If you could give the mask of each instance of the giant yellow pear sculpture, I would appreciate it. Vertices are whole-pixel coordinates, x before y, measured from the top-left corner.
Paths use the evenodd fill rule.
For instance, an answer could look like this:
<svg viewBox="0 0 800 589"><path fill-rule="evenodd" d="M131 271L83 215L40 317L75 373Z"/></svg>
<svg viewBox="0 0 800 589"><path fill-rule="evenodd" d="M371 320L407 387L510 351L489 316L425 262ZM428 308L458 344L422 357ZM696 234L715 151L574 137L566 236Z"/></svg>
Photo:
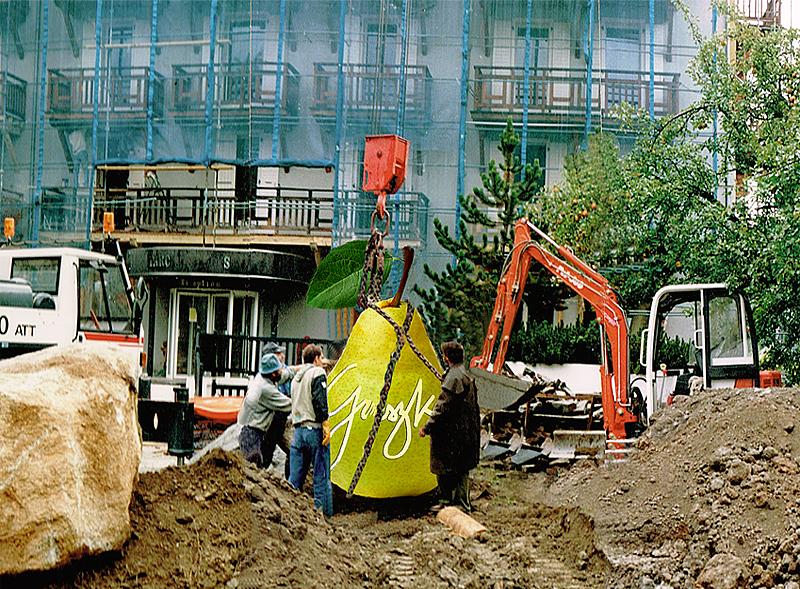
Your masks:
<svg viewBox="0 0 800 589"><path fill-rule="evenodd" d="M354 492L358 496L381 498L421 495L436 488L436 479L429 471L429 440L418 436L418 430L431 415L440 391L440 382L406 343L396 364L385 411L369 457ZM359 316L341 356L328 378L328 399L331 429L331 481L346 491L360 460L373 423L388 363L397 343L397 336L389 322L372 309L367 309ZM415 310L409 331L411 339L422 354L441 372L440 364L419 314ZM397 307L390 307L386 301L378 305L401 327L407 315L407 303L403 302Z"/></svg>

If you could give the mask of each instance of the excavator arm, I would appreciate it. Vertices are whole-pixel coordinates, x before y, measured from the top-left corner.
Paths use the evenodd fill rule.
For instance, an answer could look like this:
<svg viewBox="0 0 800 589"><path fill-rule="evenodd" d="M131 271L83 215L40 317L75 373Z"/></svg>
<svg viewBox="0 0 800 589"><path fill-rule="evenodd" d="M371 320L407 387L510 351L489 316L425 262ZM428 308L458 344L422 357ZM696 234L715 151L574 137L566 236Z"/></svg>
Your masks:
<svg viewBox="0 0 800 589"><path fill-rule="evenodd" d="M601 330L601 365L600 369L602 402L605 428L610 437L619 439L627 437L625 424L638 422L638 417L632 413L628 392L629 384L628 329L625 314L607 280L565 247L559 245L531 222L524 218L516 221L514 246L500 278L494 307L480 357L473 358L471 363L473 367L501 374L513 325L521 304L530 265L535 260L594 308ZM557 251L557 255L532 239L531 230Z"/></svg>

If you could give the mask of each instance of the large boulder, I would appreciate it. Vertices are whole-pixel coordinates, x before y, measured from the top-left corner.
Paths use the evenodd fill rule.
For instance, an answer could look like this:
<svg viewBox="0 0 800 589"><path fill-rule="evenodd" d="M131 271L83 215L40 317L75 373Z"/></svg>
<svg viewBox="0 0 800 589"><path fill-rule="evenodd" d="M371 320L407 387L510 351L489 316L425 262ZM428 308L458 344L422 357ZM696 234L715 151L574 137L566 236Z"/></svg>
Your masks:
<svg viewBox="0 0 800 589"><path fill-rule="evenodd" d="M136 378L138 370L131 353L104 346L71 345L51 348L0 362L0 523L0 575L58 567L78 557L119 549L130 535L129 506L141 456L141 441L137 418Z"/></svg>

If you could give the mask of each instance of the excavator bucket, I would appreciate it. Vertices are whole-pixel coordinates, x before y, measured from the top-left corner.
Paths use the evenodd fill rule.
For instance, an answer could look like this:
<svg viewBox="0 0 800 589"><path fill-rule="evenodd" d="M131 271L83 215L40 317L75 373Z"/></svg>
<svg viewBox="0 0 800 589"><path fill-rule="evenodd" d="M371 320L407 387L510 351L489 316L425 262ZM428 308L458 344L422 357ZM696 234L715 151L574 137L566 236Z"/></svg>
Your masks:
<svg viewBox="0 0 800 589"><path fill-rule="evenodd" d="M552 440L542 446L543 452L548 455L551 460L562 459L572 459L584 457L595 457L602 458L606 447L606 433L601 430L578 431L574 430L555 430L552 435Z"/></svg>
<svg viewBox="0 0 800 589"><path fill-rule="evenodd" d="M533 383L517 378L493 373L479 368L471 367L468 372L475 380L479 406L484 409L495 411L505 409L512 406L527 393Z"/></svg>

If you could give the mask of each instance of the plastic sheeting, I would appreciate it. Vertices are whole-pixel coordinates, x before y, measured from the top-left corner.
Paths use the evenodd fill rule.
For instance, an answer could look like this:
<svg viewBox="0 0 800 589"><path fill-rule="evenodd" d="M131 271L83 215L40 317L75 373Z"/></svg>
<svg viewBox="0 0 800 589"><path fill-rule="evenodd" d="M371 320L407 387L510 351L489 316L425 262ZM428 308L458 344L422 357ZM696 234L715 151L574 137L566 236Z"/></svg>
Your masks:
<svg viewBox="0 0 800 589"><path fill-rule="evenodd" d="M18 0L0 3L0 71L3 94L2 140L0 144L0 204L2 214L17 217L18 239L32 243L87 241L96 166L164 164L258 166L258 184L325 189L334 192L334 241L352 238L352 215L368 224L369 197L359 195L364 134L401 132L411 141L411 161L404 192L423 194L429 203L428 216L439 216L453 228L457 217L456 194L480 184L480 173L497 153L498 134L509 115L524 134L524 158L539 161L548 185L561 179L564 158L583 144L588 132L617 129L613 108L625 101L659 118L687 106L697 95L686 69L696 50L683 15L665 0L183 0ZM702 33L712 33L711 1L691 0L687 3ZM423 227L426 259L438 266L450 260L432 238L432 222ZM277 174L288 168L332 168L307 187L302 174Z"/></svg>

